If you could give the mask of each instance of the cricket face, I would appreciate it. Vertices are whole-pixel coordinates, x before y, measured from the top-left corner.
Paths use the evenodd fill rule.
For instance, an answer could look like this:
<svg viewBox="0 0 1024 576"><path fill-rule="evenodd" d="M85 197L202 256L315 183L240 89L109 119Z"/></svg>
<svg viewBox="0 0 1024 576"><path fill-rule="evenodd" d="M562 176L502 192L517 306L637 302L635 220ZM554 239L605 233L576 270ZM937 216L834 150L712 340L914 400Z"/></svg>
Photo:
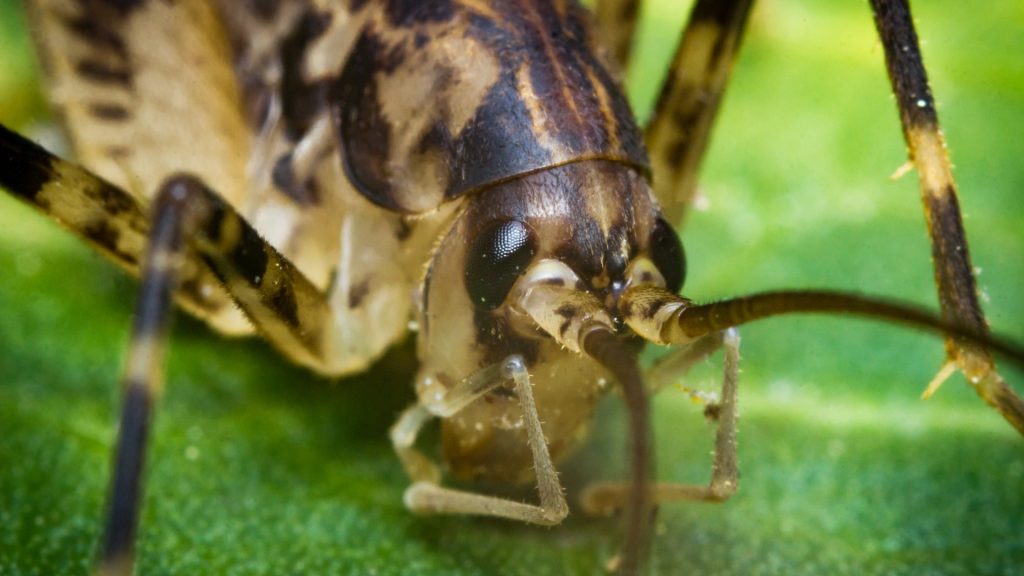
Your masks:
<svg viewBox="0 0 1024 576"><path fill-rule="evenodd" d="M589 161L553 168L478 193L438 247L425 279L419 351L423 363L416 385L423 403L440 396L468 375L517 353L528 365L541 421L554 459L564 456L584 434L596 400L615 382L606 369L582 352L581 338L596 326L620 334L623 346L638 348L642 343L619 316L619 297L629 286L650 285L677 292L685 276L684 252L674 231L661 217L644 178L631 169L611 162ZM444 454L451 473L462 479L525 482L532 481L531 457L521 425L521 413L512 389L504 386L443 421Z"/></svg>

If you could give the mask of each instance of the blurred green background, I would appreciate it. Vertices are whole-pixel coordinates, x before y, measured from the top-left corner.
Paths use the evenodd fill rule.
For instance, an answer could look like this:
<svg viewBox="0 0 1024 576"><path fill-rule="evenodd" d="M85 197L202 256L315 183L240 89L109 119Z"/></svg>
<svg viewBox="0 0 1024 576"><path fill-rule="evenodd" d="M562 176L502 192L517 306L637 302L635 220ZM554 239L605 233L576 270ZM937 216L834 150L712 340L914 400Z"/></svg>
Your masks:
<svg viewBox="0 0 1024 576"><path fill-rule="evenodd" d="M956 376L929 402L917 396L942 362L942 343L934 337L858 321L806 317L775 320L744 329L740 438L742 490L726 505L672 504L660 510L653 570L663 574L1020 574L1024 563L1024 442ZM481 519L413 517L400 504L406 480L386 440L386 428L410 400L414 358L406 345L366 376L332 383L290 366L261 342L221 339L197 322L179 317L155 432L142 534L141 574L339 573L348 574L597 574L616 550L618 522L573 516L562 526L549 530ZM702 180L708 207L693 214L682 234L691 264L686 295L705 300L772 288L833 287L886 295L936 307L927 240L914 172L894 183L887 178L905 160L905 149L866 1L761 0L755 10ZM136 284L49 221L7 197L0 200L0 574L84 573L98 536L114 431L118 378ZM1024 342L1024 59L1024 2L994 2L973 9L953 0L934 0L914 5L926 60L954 162L971 246L989 319L997 332ZM0 0L0 123L38 135L48 125L21 6L11 0ZM684 393L668 389L655 407L660 478L704 482L708 475L712 432ZM690 2L648 1L630 91L640 116L646 115ZM612 478L621 470L622 421L609 405L588 448L565 469L571 497L589 477ZM687 385L714 390L719 371L717 358L693 373ZM1004 368L1006 377L1024 392L1024 373Z"/></svg>

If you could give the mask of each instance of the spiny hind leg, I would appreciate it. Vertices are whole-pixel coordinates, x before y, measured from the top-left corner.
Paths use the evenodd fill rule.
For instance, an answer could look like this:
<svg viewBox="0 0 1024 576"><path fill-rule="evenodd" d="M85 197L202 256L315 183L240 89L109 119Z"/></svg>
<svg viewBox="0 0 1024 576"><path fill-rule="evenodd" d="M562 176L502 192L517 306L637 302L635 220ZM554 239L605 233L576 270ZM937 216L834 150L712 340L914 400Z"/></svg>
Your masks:
<svg viewBox="0 0 1024 576"><path fill-rule="evenodd" d="M529 374L522 357L510 356L501 362L480 370L461 382L436 403L428 406L417 404L406 410L390 431L392 443L413 483L405 494L405 505L414 512L422 513L479 515L501 517L535 524L552 525L560 523L568 513L568 507L546 443L534 399ZM533 505L490 496L445 488L440 485L441 474L438 466L414 448L416 438L423 425L433 417L449 417L508 380L512 380L522 409L529 445L533 456L540 500L540 505Z"/></svg>
<svg viewBox="0 0 1024 576"><path fill-rule="evenodd" d="M244 327L255 325L272 344L295 361L325 373L339 373L325 352L325 342L333 329L331 306L324 294L284 256L265 241L253 227L214 192L193 176L176 176L160 187L162 191L175 182L186 186L199 221L185 237L186 258L179 273L177 301L206 320L224 303L231 307L228 294L248 318ZM137 275L151 229L150 216L136 198L84 169L57 157L21 136L0 125L0 186L71 229L115 262Z"/></svg>
<svg viewBox="0 0 1024 576"><path fill-rule="evenodd" d="M926 75L910 10L906 0L871 0L876 25L884 47L887 68L898 106L904 135L912 161L917 169L932 249L934 269L943 318L951 323L964 326L979 334L988 334L988 327L978 299L977 290L952 173L933 98ZM1005 382L996 370L992 357L984 348L957 338L947 338L947 361L959 367L980 396L1003 415L1017 430L1024 434L1024 403ZM928 396L952 372L947 364L925 392Z"/></svg>
<svg viewBox="0 0 1024 576"><path fill-rule="evenodd" d="M119 266L135 276L139 276L150 227L148 211L136 197L96 176L89 171L55 156L33 142L0 125L0 185L15 197L30 205L70 230ZM205 266L185 264L176 296L178 303L197 316L205 319L224 332L235 334L250 332L252 327L232 303L215 276Z"/></svg>
<svg viewBox="0 0 1024 576"><path fill-rule="evenodd" d="M740 340L737 330L733 328L697 343L695 347L706 354L715 350L720 342L725 351L724 370L721 397L717 404L709 405L706 413L718 423L715 444L714 460L710 482L706 485L659 483L652 486L652 498L656 503L684 500L720 502L732 497L738 487L739 474L738 470L736 432L737 410L736 396L738 383L739 347ZM584 512L594 515L608 514L623 508L630 487L627 483L598 483L588 487L581 498ZM696 360L697 356L687 351L678 353L679 361L673 361L673 366L686 368Z"/></svg>
<svg viewBox="0 0 1024 576"><path fill-rule="evenodd" d="M323 323L331 316L326 298L285 258L261 239L255 231L221 199L193 177L179 176L167 180L160 188L149 217L130 195L83 169L63 161L16 134L0 127L0 184L16 195L90 240L107 255L130 270L142 264L142 285L131 346L123 376L123 403L108 516L100 561L104 573L122 574L131 572L142 487L141 477L152 410L161 377L161 364L173 297L184 282L200 277L227 291L270 341L297 361L324 372L330 369L322 350Z"/></svg>

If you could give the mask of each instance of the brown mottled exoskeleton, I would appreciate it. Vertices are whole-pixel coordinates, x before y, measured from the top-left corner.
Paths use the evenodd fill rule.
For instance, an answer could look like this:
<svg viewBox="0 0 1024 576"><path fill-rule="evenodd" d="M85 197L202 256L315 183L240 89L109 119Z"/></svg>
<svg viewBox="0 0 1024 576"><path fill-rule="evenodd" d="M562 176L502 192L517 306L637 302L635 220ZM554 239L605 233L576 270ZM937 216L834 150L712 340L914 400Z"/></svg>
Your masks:
<svg viewBox="0 0 1024 576"><path fill-rule="evenodd" d="M620 384L631 418L631 480L589 487L582 505L591 514L625 508L627 525L621 568L637 573L648 540L652 503L681 499L724 500L737 488L735 429L738 341L734 326L772 315L802 311L863 314L937 329L947 334L949 366L962 369L983 397L1024 433L1024 405L996 373L988 348L1021 360L1022 352L989 338L977 297L949 168L905 1L872 0L908 142L919 173L932 236L943 321L899 305L833 292L774 292L699 306L680 296L686 270L682 246L673 229L694 191L695 176L752 2L699 0L688 25L653 120L644 133L637 127L619 84L619 62L627 60L637 2L600 1L597 20L573 1L495 0L249 2L38 0L31 5L53 101L62 114L82 168L57 158L6 129L0 132L0 184L69 227L142 280L141 299L124 377L124 408L101 567L114 574L131 571L142 465L172 300L226 334L258 331L288 358L322 374L345 375L366 368L405 333L411 317L419 327L417 401L392 428L392 442L413 483L404 498L415 512L490 515L547 525L560 523L569 512L555 465L578 445L610 380ZM647 397L688 364L722 346L727 349L714 468L709 485L651 484ZM440 418L444 471L456 481L538 485L539 503L531 504L446 487L441 467L415 448L416 436L432 418ZM682 347L643 377L634 357L645 341Z"/></svg>

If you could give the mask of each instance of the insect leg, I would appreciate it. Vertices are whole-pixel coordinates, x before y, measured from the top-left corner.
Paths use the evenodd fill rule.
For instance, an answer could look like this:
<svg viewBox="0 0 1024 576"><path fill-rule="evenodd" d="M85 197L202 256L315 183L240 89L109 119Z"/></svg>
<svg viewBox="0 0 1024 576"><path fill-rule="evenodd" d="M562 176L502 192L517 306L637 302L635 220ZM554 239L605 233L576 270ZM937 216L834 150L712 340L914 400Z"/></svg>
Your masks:
<svg viewBox="0 0 1024 576"><path fill-rule="evenodd" d="M418 403L406 409L392 427L389 434L393 447L410 479L415 483L422 482L437 484L441 483L441 475L440 468L426 456L413 447L424 425L435 417L422 405Z"/></svg>
<svg viewBox="0 0 1024 576"><path fill-rule="evenodd" d="M317 165L331 150L333 135L331 121L328 116L324 115L316 121L304 137L298 142L293 151L279 158L275 164L273 171L273 178L276 185L285 190L289 190L289 195L293 198L301 199L305 202L312 202L309 188L314 171Z"/></svg>
<svg viewBox="0 0 1024 576"><path fill-rule="evenodd" d="M730 329L698 342L698 351L709 353L721 345L725 348L724 372L721 399L713 411L707 412L718 422L711 481L706 485L659 483L652 486L652 498L656 503L683 500L695 500L713 502L721 502L731 497L738 487L738 474L736 428L736 398L738 382L739 348L740 339L736 329ZM625 505L630 485L618 482L593 484L587 487L581 499L582 507L586 513L594 515L607 514L620 509ZM679 351L674 365L678 367L692 364L695 355L689 351Z"/></svg>
<svg viewBox="0 0 1024 576"><path fill-rule="evenodd" d="M257 231L219 197L194 178L188 178L194 190L195 201L203 206L203 219L194 236L189 238L190 246L204 263L210 267L261 334L279 350L295 362L325 372L331 372L324 355L325 340L329 336L330 308L325 295L285 257L260 237Z"/></svg>
<svg viewBox="0 0 1024 576"><path fill-rule="evenodd" d="M641 4L640 0L598 0L595 7L595 15L606 45L610 46L616 61L625 73L628 69L634 41L635 30Z"/></svg>
<svg viewBox="0 0 1024 576"><path fill-rule="evenodd" d="M291 263L263 241L251 227L221 199L192 176L177 176L168 180L157 197L132 347L125 373L124 404L107 536L104 546L103 565L118 574L130 570L139 496L139 482L150 412L166 337L166 328L179 271L188 260L197 256L211 268L245 312L274 345L300 363L323 369L323 322L330 317L326 298Z"/></svg>
<svg viewBox="0 0 1024 576"><path fill-rule="evenodd" d="M679 224L696 192L697 171L707 148L712 124L734 63L753 0L697 0L673 60L670 72L662 87L654 113L646 129L645 137L655 178L652 186L668 221Z"/></svg>
<svg viewBox="0 0 1024 576"><path fill-rule="evenodd" d="M405 505L414 512L495 516L542 525L557 525L567 516L568 508L558 476L550 457L533 396L529 374L522 357L510 356L502 362L482 369L460 383L438 402L428 406L417 405L407 410L392 429L391 436L395 448L414 483L405 493ZM412 447L422 425L432 416L446 417L455 414L471 402L510 379L515 383L515 392L521 404L530 447L533 455L541 505L531 505L500 498L440 487L438 467Z"/></svg>
<svg viewBox="0 0 1024 576"><path fill-rule="evenodd" d="M0 185L18 198L41 211L78 235L112 261L133 275L139 275L150 226L148 214L138 199L86 170L55 156L31 141L0 125ZM189 266L184 269L176 298L179 304L197 316L208 319L219 328L230 333L241 333L252 329L232 303L211 271L201 266Z"/></svg>
<svg viewBox="0 0 1024 576"><path fill-rule="evenodd" d="M645 378L651 395L656 394L688 372L692 366L708 357L723 346L725 332L716 332L698 340L689 346L678 349L660 359L646 372Z"/></svg>
<svg viewBox="0 0 1024 576"><path fill-rule="evenodd" d="M876 25L884 47L887 68L898 106L904 135L910 155L917 169L931 243L935 275L943 318L948 322L966 327L979 334L988 334L987 323L978 300L977 290L950 164L923 62L907 0L871 0ZM981 397L1000 412L1015 427L1024 434L1024 403L1008 386L997 372L991 355L983 348L962 338L947 337L947 359L958 366ZM941 383L941 377L930 389ZM949 375L949 369L939 373Z"/></svg>
<svg viewBox="0 0 1024 576"><path fill-rule="evenodd" d="M507 381L507 370L503 367L513 359L507 359L506 361L483 368L464 380L436 402L429 405L419 402L411 406L403 413L390 430L390 437L394 448L409 476L414 482L427 481L435 484L440 482L441 476L438 466L414 448L415 441L423 426L435 417L447 417L455 414L473 401Z"/></svg>
<svg viewBox="0 0 1024 576"><path fill-rule="evenodd" d="M296 362L326 372L339 372L326 365L323 349L329 333L325 326L331 317L327 298L291 262L263 240L255 230L222 199L195 178L178 176L176 180L187 179L190 183L191 196L201 214L201 221L186 239L188 255L178 296L188 309L204 317L203 299L227 292L253 323L273 345ZM151 225L138 202L125 192L86 170L56 157L30 141L0 126L0 184L22 199L63 223L127 269L136 273Z"/></svg>
<svg viewBox="0 0 1024 576"><path fill-rule="evenodd" d="M145 258L139 299L137 304L130 348L122 376L122 409L107 520L101 558L101 574L130 574L132 569L140 503L143 467L154 402L161 386L161 372L172 308L172 297L176 290L186 258L184 238L190 235L198 220L192 199L194 193L187 180L171 180L162 189L156 198Z"/></svg>

